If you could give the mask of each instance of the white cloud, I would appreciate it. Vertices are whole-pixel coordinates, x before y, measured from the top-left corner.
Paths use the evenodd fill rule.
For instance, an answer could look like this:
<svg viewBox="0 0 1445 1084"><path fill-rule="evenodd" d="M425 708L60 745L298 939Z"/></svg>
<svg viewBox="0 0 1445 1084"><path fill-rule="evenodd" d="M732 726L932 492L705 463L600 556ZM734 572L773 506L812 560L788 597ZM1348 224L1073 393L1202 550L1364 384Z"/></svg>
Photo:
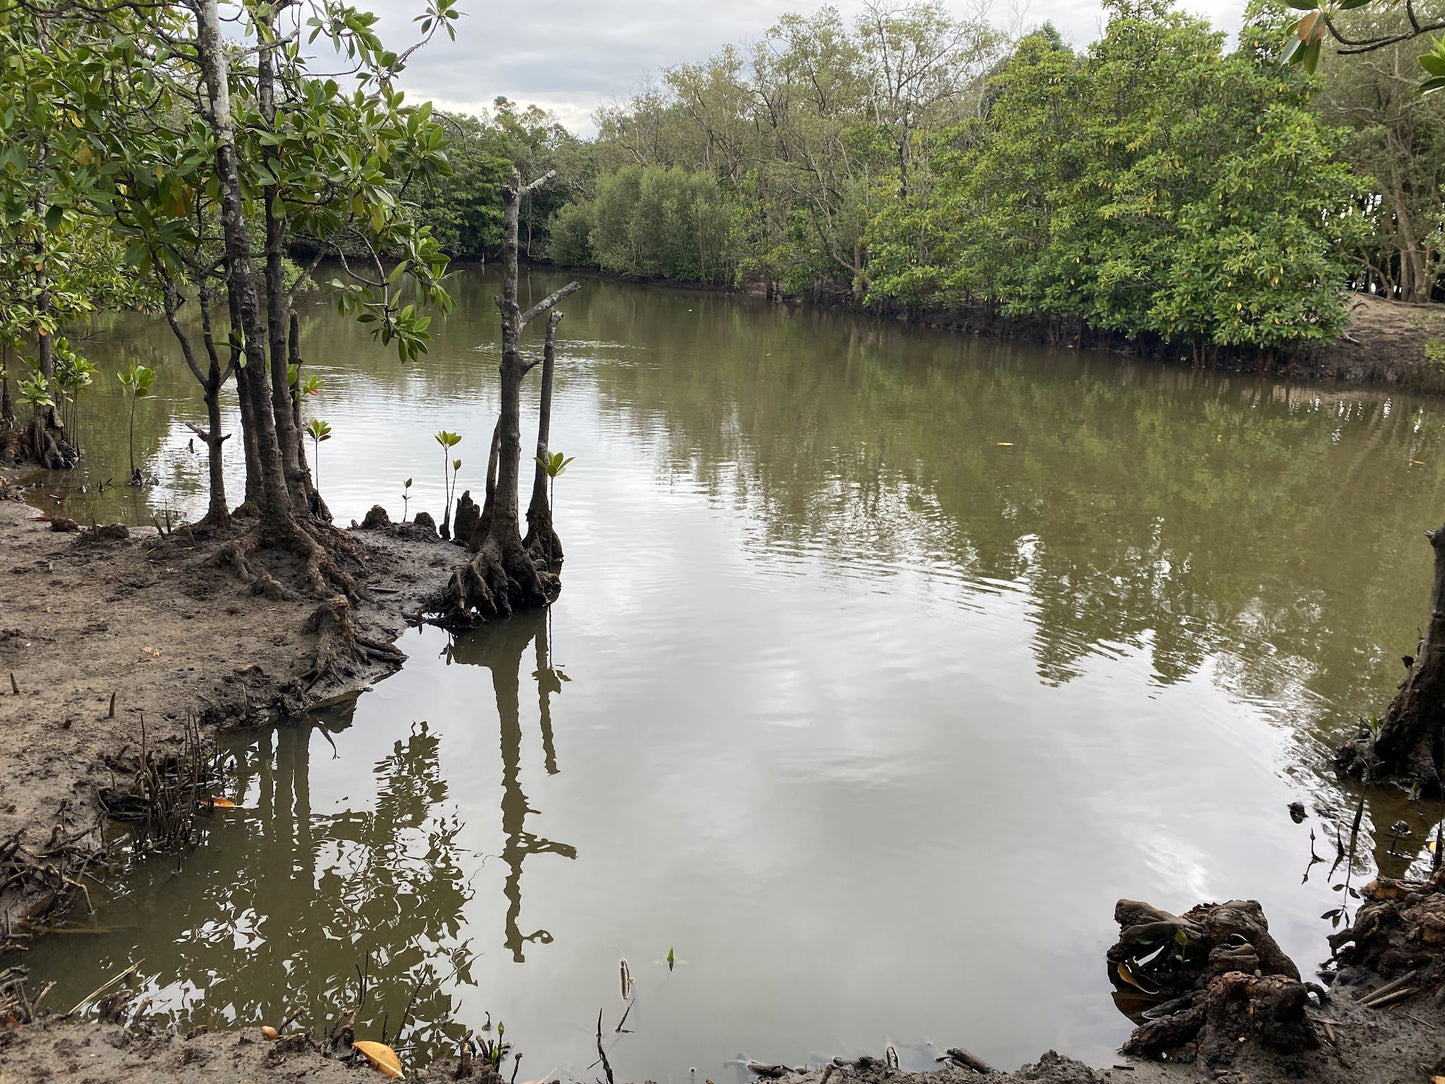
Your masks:
<svg viewBox="0 0 1445 1084"><path fill-rule="evenodd" d="M410 94L452 108L481 111L498 95L550 109L573 131L592 133L591 113L600 105L632 91L646 76L672 64L700 60L727 44L757 40L785 11L816 11L817 3L776 0L733 0L727 3L680 3L675 0L560 0L516 6L478 0L465 0L455 42L440 38L414 56L402 83ZM1032 0L1010 9L997 0L992 15L999 24L1052 22L1068 40L1081 45L1098 37L1104 19L1099 4L1054 0ZM390 46L404 45L415 32L410 20L423 9L419 0L361 0L382 18L382 33ZM1185 0L1183 7L1211 19L1220 28L1234 33L1241 19L1245 0ZM861 8L861 0L837 0L845 18Z"/></svg>

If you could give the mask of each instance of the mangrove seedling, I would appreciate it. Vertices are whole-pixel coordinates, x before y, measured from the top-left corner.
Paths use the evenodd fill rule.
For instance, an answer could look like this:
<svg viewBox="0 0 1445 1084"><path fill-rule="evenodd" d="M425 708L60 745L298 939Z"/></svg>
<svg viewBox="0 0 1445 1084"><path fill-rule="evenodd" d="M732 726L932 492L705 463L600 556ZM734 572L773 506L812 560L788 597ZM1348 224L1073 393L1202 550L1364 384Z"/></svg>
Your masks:
<svg viewBox="0 0 1445 1084"><path fill-rule="evenodd" d="M129 404L129 453L130 471L133 481L138 477L134 449L134 427L136 404L140 398L148 396L155 378L155 371L145 365L134 362L128 368L117 374Z"/></svg>
<svg viewBox="0 0 1445 1084"><path fill-rule="evenodd" d="M316 466L316 484L319 491L319 444L331 438L332 432L329 424L319 419L312 419L307 427L306 432L313 442L313 456Z"/></svg>
<svg viewBox="0 0 1445 1084"><path fill-rule="evenodd" d="M53 399L49 382L38 370L32 370L30 374L17 382L18 391L22 400L30 405L34 411L53 406Z"/></svg>
<svg viewBox="0 0 1445 1084"><path fill-rule="evenodd" d="M413 483L413 479L409 478L405 480L402 495L404 504L403 523L407 522L407 511L409 500L409 491Z"/></svg>
<svg viewBox="0 0 1445 1084"><path fill-rule="evenodd" d="M312 375L308 375L303 379L301 375L301 365L291 362L287 367L289 384L297 401L301 401L308 397L318 396L321 392L325 385L325 379Z"/></svg>
<svg viewBox="0 0 1445 1084"><path fill-rule="evenodd" d="M561 451L544 456L533 457L535 461L544 470L549 480L549 502L555 514L555 482L557 478L576 457L565 457Z"/></svg>
<svg viewBox="0 0 1445 1084"><path fill-rule="evenodd" d="M442 528L440 533L443 538L450 538L451 491L452 486L450 449L457 445L463 437L459 434L441 430L434 435L434 439L444 448L444 496L445 504Z"/></svg>
<svg viewBox="0 0 1445 1084"><path fill-rule="evenodd" d="M78 401L82 392L92 385L96 368L91 362L75 353L64 339L57 337L54 346L54 386L59 398L62 412L62 424L71 431L70 440L72 446L76 446L75 428L78 416Z"/></svg>

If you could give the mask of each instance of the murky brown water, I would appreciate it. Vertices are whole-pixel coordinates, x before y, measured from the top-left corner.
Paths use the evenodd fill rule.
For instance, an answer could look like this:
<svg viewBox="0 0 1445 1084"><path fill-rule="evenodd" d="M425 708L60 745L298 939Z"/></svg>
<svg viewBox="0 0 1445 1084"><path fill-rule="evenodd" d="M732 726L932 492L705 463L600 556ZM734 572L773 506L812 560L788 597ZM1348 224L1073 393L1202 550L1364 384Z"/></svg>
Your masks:
<svg viewBox="0 0 1445 1084"><path fill-rule="evenodd" d="M138 957L153 1004L184 1024L276 1022L296 1008L318 1030L338 1011L364 954L382 981L365 1016L396 1023L418 974L430 973L407 1045L420 1056L489 1011L526 1054L519 1078L589 1073L598 1007L609 1030L623 1014L618 960L637 978L637 1002L609 1053L620 1079L727 1079L738 1055L791 1062L898 1047L914 1066L956 1043L1006 1065L1053 1045L1102 1063L1130 1026L1112 1004L1102 962L1118 895L1181 909L1205 898L1259 897L1284 945L1307 968L1325 954L1320 913L1339 899L1309 850L1334 858L1331 825L1352 801L1319 766L1322 751L1388 698L1423 614L1428 553L1420 534L1445 510L1443 405L1372 392L1320 390L955 337L726 299L591 282L568 304L554 444L577 459L558 484L558 526L569 552L564 595L555 608L454 641L432 629L407 636L408 667L343 714L239 739L235 802L194 855L142 863L94 920L108 932L52 937L29 960L66 1005ZM343 522L380 500L398 515L402 480L414 476L412 509L440 510L439 427L463 433L461 483L478 478L495 407L493 285L467 272L433 354L406 369L318 301L306 312L305 349L328 389L314 410L336 433L321 449L321 488ZM164 367L137 434L156 487L95 493L96 482L124 475L124 413L111 375L87 406L85 467L48 487L78 518L131 519L199 508L204 465L182 424L203 414L163 326L121 319L94 350L109 370L133 356ZM1412 818L1397 858L1373 835L1359 866L1400 871L1420 850L1428 822L1400 803L1380 802L1366 824ZM1334 814L1295 825L1284 809L1296 797Z"/></svg>

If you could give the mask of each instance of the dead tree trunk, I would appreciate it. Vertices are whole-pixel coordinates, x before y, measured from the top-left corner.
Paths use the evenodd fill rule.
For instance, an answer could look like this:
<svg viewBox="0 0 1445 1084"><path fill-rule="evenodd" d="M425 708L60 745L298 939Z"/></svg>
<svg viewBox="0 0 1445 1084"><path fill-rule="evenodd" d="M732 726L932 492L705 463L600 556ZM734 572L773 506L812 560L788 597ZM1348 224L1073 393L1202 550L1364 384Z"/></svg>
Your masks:
<svg viewBox="0 0 1445 1084"><path fill-rule="evenodd" d="M1445 527L1426 533L1434 553L1430 614L1415 656L1405 658L1406 676L1378 729L1370 728L1344 746L1336 755L1336 762L1347 771L1370 781L1394 780L1432 792L1441 789L1442 765L1445 761Z"/></svg>
<svg viewBox="0 0 1445 1084"><path fill-rule="evenodd" d="M502 356L499 370L501 389L500 417L494 442L495 460L495 485L489 463L488 497L468 545L475 555L466 565L456 571L443 596L438 621L452 627L463 627L488 618L507 615L519 608L550 604L561 588L554 572L541 567L523 544L518 514L521 450L520 415L520 389L525 376L536 363L524 360L521 349L522 332L530 321L547 312L581 286L575 281L523 312L518 299L518 233L519 211L523 198L551 178L551 172L523 186L516 170L502 189L504 208L503 257L503 293L497 300L502 319Z"/></svg>
<svg viewBox="0 0 1445 1084"><path fill-rule="evenodd" d="M545 341L539 395L539 419L532 493L527 512L528 533L523 544L542 568L555 575L559 573L564 554L554 529L548 484L550 475L545 465L549 456L550 424L556 354L556 330L563 317L561 311L553 311L549 318Z"/></svg>

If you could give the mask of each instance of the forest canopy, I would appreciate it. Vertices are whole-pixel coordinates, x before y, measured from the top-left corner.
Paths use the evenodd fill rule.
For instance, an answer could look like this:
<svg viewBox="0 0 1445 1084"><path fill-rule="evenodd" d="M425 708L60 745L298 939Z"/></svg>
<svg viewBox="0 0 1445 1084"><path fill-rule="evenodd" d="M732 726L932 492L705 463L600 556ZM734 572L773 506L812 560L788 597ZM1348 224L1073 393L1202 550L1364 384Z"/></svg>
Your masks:
<svg viewBox="0 0 1445 1084"><path fill-rule="evenodd" d="M906 4L872 3L851 23L834 8L781 18L752 49L728 46L702 63L677 65L625 102L598 111L598 136L574 157L570 200L548 218L547 255L556 262L646 277L761 288L764 292L914 312L959 311L1041 321L1061 340L1081 333L1189 345L1200 358L1222 349L1272 351L1335 338L1344 326L1349 288L1408 301L1441 300L1445 219L1445 95L1421 95L1420 43L1406 37L1365 57L1328 55L1317 72L1281 63L1281 46L1294 34L1300 12L1280 3L1253 2L1234 40L1166 0L1109 0L1105 33L1085 49L1071 46L1048 24L1011 40L980 19L959 18L933 0ZM1371 5L1349 12L1351 33L1384 32L1403 15L1392 5Z"/></svg>

